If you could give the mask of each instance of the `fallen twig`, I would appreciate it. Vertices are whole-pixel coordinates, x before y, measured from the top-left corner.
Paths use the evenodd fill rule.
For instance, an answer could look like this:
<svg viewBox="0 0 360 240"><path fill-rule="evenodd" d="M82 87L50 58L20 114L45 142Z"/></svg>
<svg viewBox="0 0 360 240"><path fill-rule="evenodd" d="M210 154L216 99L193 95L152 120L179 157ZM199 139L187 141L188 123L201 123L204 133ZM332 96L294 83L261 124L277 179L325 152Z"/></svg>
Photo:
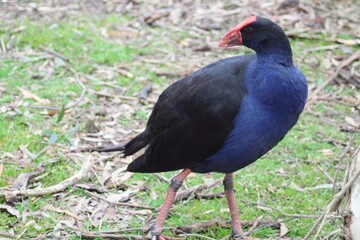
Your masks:
<svg viewBox="0 0 360 240"><path fill-rule="evenodd" d="M341 166L342 166L346 155L349 151L353 143L354 139L356 135L357 134L353 134L349 141L347 145L341 154L338 166L336 170L336 171L333 183L332 195L334 195L336 183L337 181L338 175L340 171Z"/></svg>
<svg viewBox="0 0 360 240"><path fill-rule="evenodd" d="M79 221L80 220L82 220L81 217L80 217L77 215L68 210L64 210L50 205L47 205L43 208L46 210L65 214Z"/></svg>
<svg viewBox="0 0 360 240"><path fill-rule="evenodd" d="M11 233L10 233L0 230L0 236L12 237L11 238L13 239L15 235ZM2 237L1 239L3 239Z"/></svg>
<svg viewBox="0 0 360 240"><path fill-rule="evenodd" d="M196 196L197 199L209 199L222 198L226 195L225 194L224 192L220 192L216 193L211 193L207 194L201 193L197 193Z"/></svg>
<svg viewBox="0 0 360 240"><path fill-rule="evenodd" d="M231 222L229 221L222 221L215 220L211 221L208 221L197 223L192 224L184 226L180 226L176 228L176 232L178 233L182 232L189 233L195 233L203 231L208 228L212 227L227 228L231 228ZM280 224L269 220L266 221L258 220L254 221L241 221L241 225L244 227L248 227L253 226L255 222L257 222L257 226L266 226L271 224L271 227L278 229L280 228Z"/></svg>
<svg viewBox="0 0 360 240"><path fill-rule="evenodd" d="M68 68L75 76L75 79L77 83L81 86L82 90L80 97L74 102L69 104L66 106L65 107L66 110L73 107L78 105L83 99L87 90L86 86L83 83L80 78L79 73L74 70L70 65Z"/></svg>
<svg viewBox="0 0 360 240"><path fill-rule="evenodd" d="M218 180L210 184L203 184L192 187L187 189L183 191L178 193L176 197L174 202L177 202L188 199L189 198L193 195L196 196L197 193L202 191L202 190L215 187L221 184L222 182L222 180Z"/></svg>
<svg viewBox="0 0 360 240"><path fill-rule="evenodd" d="M310 104L315 100L316 100L316 97L319 93L321 91L332 81L336 78L342 69L351 64L351 63L359 58L360 58L360 50L359 50L341 62L341 63L337 68L335 72L325 81L313 91L309 97L305 107L306 110Z"/></svg>
<svg viewBox="0 0 360 240"><path fill-rule="evenodd" d="M216 239L202 235L198 234L191 234L186 233L182 234L179 234L180 237L195 237L197 239L203 239L212 240L216 240Z"/></svg>
<svg viewBox="0 0 360 240"><path fill-rule="evenodd" d="M296 214L290 214L286 213L281 210L276 208L269 205L263 204L264 203L255 202L247 200L239 200L241 201L248 204L253 204L268 208L278 212L279 213L284 217L297 218L317 218L320 216L316 215L312 215ZM332 219L335 218L341 218L341 216L331 216L327 217Z"/></svg>
<svg viewBox="0 0 360 240"><path fill-rule="evenodd" d="M81 233L80 233L82 237L91 238L91 239L96 238L116 239L119 240L127 240L131 239L136 240L145 240L149 239L149 238L145 236L135 235L117 234L101 233L85 231L81 231Z"/></svg>
<svg viewBox="0 0 360 240"><path fill-rule="evenodd" d="M345 194L351 187L353 183L357 178L360 174L360 168L349 180L344 186L341 191L334 195L332 201L327 205L325 210L324 211L316 221L312 227L304 238L304 240L309 239L319 225L318 231L313 239L317 239L317 237L325 221L328 214L332 211L333 211L334 207L338 206L342 198Z"/></svg>
<svg viewBox="0 0 360 240"><path fill-rule="evenodd" d="M111 204L116 205L125 206L135 208L141 208L145 209L156 210L156 208L152 207L146 206L135 204L123 202L114 202L110 201L104 197L94 193L85 190L85 192L92 196L104 201Z"/></svg>
<svg viewBox="0 0 360 240"><path fill-rule="evenodd" d="M5 197L7 201L9 201L20 198L34 196L41 196L47 194L51 194L63 191L70 186L73 186L85 177L91 168L92 162L90 157L82 166L80 170L74 175L67 179L55 185L44 188L30 189L23 190L5 191L0 191L0 196L4 196Z"/></svg>
<svg viewBox="0 0 360 240"><path fill-rule="evenodd" d="M326 46L316 47L310 48L305 50L304 53L307 54L311 52L317 51L332 50L333 50L340 47L342 45L336 44L332 45L328 45Z"/></svg>
<svg viewBox="0 0 360 240"><path fill-rule="evenodd" d="M66 57L60 53L56 52L53 50L47 48L43 46L39 46L39 48L45 52L50 54L54 56L62 59L62 60L67 62L68 61Z"/></svg>
<svg viewBox="0 0 360 240"><path fill-rule="evenodd" d="M153 175L161 181L166 183L170 183L170 180L158 173L154 173Z"/></svg>
<svg viewBox="0 0 360 240"><path fill-rule="evenodd" d="M333 185L333 189L334 189L336 185L335 184L335 180L333 179L332 178L329 173L324 170L320 165L318 165L316 166L318 170L322 173L323 173L323 174Z"/></svg>
<svg viewBox="0 0 360 240"><path fill-rule="evenodd" d="M243 235L247 236L250 236L254 231L260 224L260 223L268 213L267 214L263 214L263 215L257 218L251 226L249 230Z"/></svg>
<svg viewBox="0 0 360 240"><path fill-rule="evenodd" d="M75 101L65 106L64 109L67 110L76 106L81 103L81 102L84 98L87 90L86 86L84 85L80 78L79 73L74 70L71 66L68 66L68 68L75 76L75 81L81 86L82 90L82 91L78 99ZM44 106L30 105L29 107L33 108L44 109L52 110L56 112L61 110L61 107L49 106Z"/></svg>

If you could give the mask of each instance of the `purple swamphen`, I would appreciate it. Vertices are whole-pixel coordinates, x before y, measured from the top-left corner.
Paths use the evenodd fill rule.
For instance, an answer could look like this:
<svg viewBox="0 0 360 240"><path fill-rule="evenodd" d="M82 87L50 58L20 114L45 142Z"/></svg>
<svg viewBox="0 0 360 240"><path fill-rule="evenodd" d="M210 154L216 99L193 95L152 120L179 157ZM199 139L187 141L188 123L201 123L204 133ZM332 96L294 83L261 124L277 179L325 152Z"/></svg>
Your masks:
<svg viewBox="0 0 360 240"><path fill-rule="evenodd" d="M177 191L186 177L192 172L200 173L219 172L226 174L223 182L226 196L230 210L233 236L241 236L243 232L241 226L233 188L233 172L238 170L254 162L280 142L286 134L296 123L304 107L307 96L307 84L306 79L300 70L294 66L292 58L292 50L288 39L282 29L272 21L258 16L250 16L226 34L219 43L219 47L227 47L239 45L243 45L254 50L257 54L252 54L228 58L215 62L172 84L161 94L150 116L145 130L123 146L96 149L100 151L122 151L125 156L129 156L146 147L145 153L134 160L128 167L128 171L146 173L163 172L184 169L171 180L167 195L152 229L152 239L167 239L161 233L164 222L168 214Z"/></svg>

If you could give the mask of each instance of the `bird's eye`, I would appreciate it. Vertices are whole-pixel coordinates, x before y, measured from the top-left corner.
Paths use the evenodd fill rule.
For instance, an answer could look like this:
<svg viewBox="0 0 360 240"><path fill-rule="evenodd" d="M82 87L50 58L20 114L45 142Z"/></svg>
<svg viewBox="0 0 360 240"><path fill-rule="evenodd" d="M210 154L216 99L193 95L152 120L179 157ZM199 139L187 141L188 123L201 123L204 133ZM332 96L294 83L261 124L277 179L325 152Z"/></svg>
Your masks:
<svg viewBox="0 0 360 240"><path fill-rule="evenodd" d="M253 28L251 27L247 27L245 28L246 32L250 33L253 32Z"/></svg>

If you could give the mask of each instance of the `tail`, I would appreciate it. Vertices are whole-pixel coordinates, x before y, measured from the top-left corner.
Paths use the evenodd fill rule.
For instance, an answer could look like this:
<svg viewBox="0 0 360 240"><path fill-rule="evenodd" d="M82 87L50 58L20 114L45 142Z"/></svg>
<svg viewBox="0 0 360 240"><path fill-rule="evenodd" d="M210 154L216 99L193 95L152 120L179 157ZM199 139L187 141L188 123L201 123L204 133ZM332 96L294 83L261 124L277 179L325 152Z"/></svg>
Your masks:
<svg viewBox="0 0 360 240"><path fill-rule="evenodd" d="M106 152L123 151L124 149L124 145L113 145L111 146L100 147L94 148L88 148L82 151L93 152Z"/></svg>
<svg viewBox="0 0 360 240"><path fill-rule="evenodd" d="M96 148L87 149L87 151L94 152L94 151L99 152L110 152L119 151L123 152L125 157L128 156L132 155L144 147L148 144L150 140L148 132L145 129L145 131L141 133L124 145L118 145L108 146Z"/></svg>
<svg viewBox="0 0 360 240"><path fill-rule="evenodd" d="M150 140L150 138L149 134L145 129L145 131L135 137L126 144L124 145L122 150L124 154L125 157L128 156L132 155L149 144Z"/></svg>

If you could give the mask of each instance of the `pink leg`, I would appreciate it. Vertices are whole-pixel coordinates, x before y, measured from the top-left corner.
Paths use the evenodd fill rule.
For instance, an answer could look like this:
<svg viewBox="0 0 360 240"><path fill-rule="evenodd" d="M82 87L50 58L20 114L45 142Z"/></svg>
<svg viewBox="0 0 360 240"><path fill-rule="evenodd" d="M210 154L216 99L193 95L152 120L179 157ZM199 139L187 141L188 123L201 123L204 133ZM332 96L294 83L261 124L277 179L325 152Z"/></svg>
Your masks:
<svg viewBox="0 0 360 240"><path fill-rule="evenodd" d="M239 212L236 203L235 198L235 194L233 186L233 173L230 173L225 175L223 182L225 193L228 203L231 217L232 227L232 234L234 237L241 236L243 233L242 228L240 223Z"/></svg>
<svg viewBox="0 0 360 240"><path fill-rule="evenodd" d="M165 236L161 236L162 228L166 218L169 212L176 195L177 190L180 188L185 178L191 173L191 169L184 169L184 170L173 178L172 179L166 196L163 204L157 217L154 225L151 232L152 234L152 240L165 239L167 238Z"/></svg>

